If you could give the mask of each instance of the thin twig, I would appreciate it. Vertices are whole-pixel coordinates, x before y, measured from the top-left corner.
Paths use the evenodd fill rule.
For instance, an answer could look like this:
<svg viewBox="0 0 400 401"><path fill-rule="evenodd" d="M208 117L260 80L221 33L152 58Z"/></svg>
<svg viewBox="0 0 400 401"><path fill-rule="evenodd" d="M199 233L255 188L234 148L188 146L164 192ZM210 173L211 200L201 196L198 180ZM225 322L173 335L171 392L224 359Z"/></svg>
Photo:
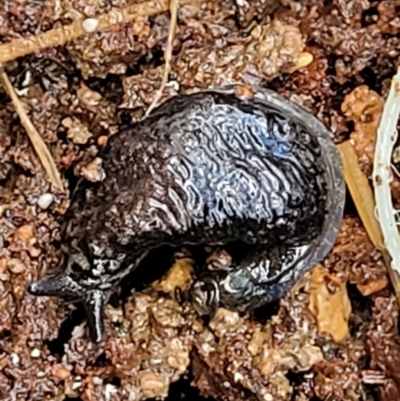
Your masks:
<svg viewBox="0 0 400 401"><path fill-rule="evenodd" d="M68 42L90 33L107 30L115 25L127 23L144 16L152 16L169 10L170 0L157 0L136 4L120 9L114 9L108 13L94 18L79 19L68 25L63 26L59 28L52 29L43 33L25 38L17 39L0 45L0 64L17 59L17 58L41 51L47 48L64 45ZM201 4L202 0L180 0L181 4ZM171 14L171 23L173 17Z"/></svg>
<svg viewBox="0 0 400 401"><path fill-rule="evenodd" d="M58 187L62 191L64 191L63 185L58 171L53 158L41 136L35 128L16 93L10 81L6 72L0 67L0 80L4 87L8 95L11 99L18 115L39 158L47 174L54 185Z"/></svg>
<svg viewBox="0 0 400 401"><path fill-rule="evenodd" d="M171 71L171 63L172 59L173 45L177 23L177 18L179 6L179 0L171 0L170 5L170 23L168 36L167 43L164 53L164 57L165 63L162 80L160 87L157 92L153 101L148 108L144 116L148 116L151 112L157 105L163 93L165 86L168 81L169 75Z"/></svg>

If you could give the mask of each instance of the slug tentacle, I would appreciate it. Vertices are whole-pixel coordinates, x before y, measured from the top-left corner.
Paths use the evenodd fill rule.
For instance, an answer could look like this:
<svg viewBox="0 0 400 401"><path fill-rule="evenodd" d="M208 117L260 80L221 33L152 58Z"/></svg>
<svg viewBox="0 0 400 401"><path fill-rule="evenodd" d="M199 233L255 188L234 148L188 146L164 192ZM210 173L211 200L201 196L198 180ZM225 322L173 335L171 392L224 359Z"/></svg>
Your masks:
<svg viewBox="0 0 400 401"><path fill-rule="evenodd" d="M93 341L97 343L101 342L105 340L104 321L104 313L105 307L112 292L97 289L87 291L68 276L64 275L60 275L60 276L46 280L32 281L27 286L27 290L31 295L42 296L71 297L75 298L82 303L85 309L88 321L88 324L91 335Z"/></svg>
<svg viewBox="0 0 400 401"><path fill-rule="evenodd" d="M72 297L81 298L85 293L84 289L69 276L65 274L62 274L54 278L51 278L44 280L33 281L27 284L27 290L30 294L38 296L43 296Z"/></svg>

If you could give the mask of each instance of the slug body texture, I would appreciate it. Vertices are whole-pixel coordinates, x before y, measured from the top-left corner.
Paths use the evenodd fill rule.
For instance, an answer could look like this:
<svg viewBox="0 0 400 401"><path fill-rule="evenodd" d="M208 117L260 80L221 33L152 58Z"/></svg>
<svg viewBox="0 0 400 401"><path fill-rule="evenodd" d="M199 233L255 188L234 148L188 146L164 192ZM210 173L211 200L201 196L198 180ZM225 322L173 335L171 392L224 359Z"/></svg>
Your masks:
<svg viewBox="0 0 400 401"><path fill-rule="evenodd" d="M339 155L325 127L309 113L269 90L254 88L250 95L242 95L239 86L226 86L197 93L172 97L145 119L111 137L100 153L105 178L99 183L80 182L74 192L63 230L63 250L65 255L62 271L58 277L30 283L28 289L31 294L76 297L85 305L94 341L104 340L103 311L113 290L127 274L134 270L148 253L160 246L204 246L231 249L232 262L223 268L203 266L191 291L191 297L199 313L211 313L219 305L240 310L249 310L282 297L303 274L326 256L334 243L342 220L345 192Z"/></svg>

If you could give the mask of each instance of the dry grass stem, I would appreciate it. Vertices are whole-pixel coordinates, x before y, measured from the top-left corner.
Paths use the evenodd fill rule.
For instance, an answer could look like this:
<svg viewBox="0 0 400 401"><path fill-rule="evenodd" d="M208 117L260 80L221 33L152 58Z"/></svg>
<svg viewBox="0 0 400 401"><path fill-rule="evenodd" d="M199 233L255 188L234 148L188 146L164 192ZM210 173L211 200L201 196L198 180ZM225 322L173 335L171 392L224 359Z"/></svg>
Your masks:
<svg viewBox="0 0 400 401"><path fill-rule="evenodd" d="M6 72L0 67L0 80L8 95L11 99L18 115L20 117L21 121L40 160L42 165L53 184L58 187L62 191L64 191L63 185L58 171L53 158L49 150L43 140L41 136L35 128L16 93L10 81Z"/></svg>
<svg viewBox="0 0 400 401"><path fill-rule="evenodd" d="M346 183L359 214L369 236L375 247L382 251L385 249L382 233L378 221L375 216L375 203L372 189L367 178L361 170L359 166L357 155L350 141L346 141L338 145L340 151L344 168L344 174Z"/></svg>
<svg viewBox="0 0 400 401"><path fill-rule="evenodd" d="M170 23L168 36L167 43L165 50L164 55L165 64L163 74L162 81L160 86L153 101L148 108L144 116L148 116L151 112L157 105L161 97L167 83L171 69L172 54L173 50L173 45L177 23L177 19L179 6L179 0L171 0L170 5Z"/></svg>
<svg viewBox="0 0 400 401"><path fill-rule="evenodd" d="M397 301L400 306L400 278L396 272L395 273L391 267L390 257L384 243L382 232L378 221L375 216L375 203L372 189L367 178L363 173L359 167L358 158L353 146L348 140L338 145L340 151L344 168L344 174L347 186L369 237L376 248L382 252L387 271L396 295Z"/></svg>
<svg viewBox="0 0 400 401"><path fill-rule="evenodd" d="M132 5L121 9L115 9L94 19L98 20L96 28L92 30L93 24L84 23L87 19L77 20L70 24L35 35L25 38L13 40L11 42L0 45L0 63L4 63L36 52L39 52L47 48L64 45L68 42L93 32L106 30L117 24L127 23L139 17L155 15L169 10L170 0L155 0ZM180 0L181 4L195 4L200 2L189 0ZM171 11L173 9L172 5L179 2L176 0L172 0L171 5ZM173 20L173 14L171 13L171 25ZM87 27L89 26L91 27L89 32Z"/></svg>

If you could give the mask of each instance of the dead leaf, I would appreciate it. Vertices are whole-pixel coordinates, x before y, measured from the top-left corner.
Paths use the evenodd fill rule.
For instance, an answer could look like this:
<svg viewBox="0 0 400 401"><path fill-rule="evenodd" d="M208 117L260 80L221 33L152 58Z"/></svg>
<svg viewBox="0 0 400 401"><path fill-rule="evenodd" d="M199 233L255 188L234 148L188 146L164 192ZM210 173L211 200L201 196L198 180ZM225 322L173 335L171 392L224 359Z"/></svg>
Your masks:
<svg viewBox="0 0 400 401"><path fill-rule="evenodd" d="M335 291L333 292L328 288L329 278L328 270L320 265L318 265L313 270L311 275L312 279L309 308L315 317L317 321L318 330L320 334L326 333L331 335L335 342L341 342L345 340L349 332L348 322L351 312L351 306L346 287L345 282L342 282L338 287L335 283Z"/></svg>
<svg viewBox="0 0 400 401"><path fill-rule="evenodd" d="M367 281L366 283L360 284L362 283L357 284L357 287L363 296L368 296L378 292L382 290L388 286L388 281L386 277L385 277L375 280Z"/></svg>
<svg viewBox="0 0 400 401"><path fill-rule="evenodd" d="M159 282L155 283L154 287L162 292L170 294L174 294L177 288L183 291L189 290L192 283L193 279L192 275L193 273L193 260L187 258L183 258L177 260L171 268L164 276Z"/></svg>

